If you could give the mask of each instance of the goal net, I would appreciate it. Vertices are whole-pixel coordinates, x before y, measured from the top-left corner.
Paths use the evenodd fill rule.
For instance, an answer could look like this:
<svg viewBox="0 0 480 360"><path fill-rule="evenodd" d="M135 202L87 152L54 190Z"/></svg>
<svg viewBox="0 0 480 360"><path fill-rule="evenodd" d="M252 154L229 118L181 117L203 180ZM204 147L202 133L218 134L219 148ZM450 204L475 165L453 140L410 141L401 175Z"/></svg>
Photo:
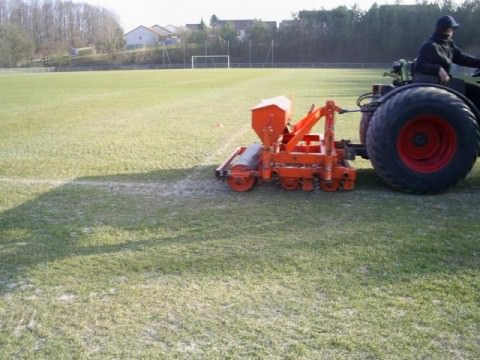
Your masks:
<svg viewBox="0 0 480 360"><path fill-rule="evenodd" d="M230 68L230 55L205 55L203 56L192 56L192 69L203 68Z"/></svg>

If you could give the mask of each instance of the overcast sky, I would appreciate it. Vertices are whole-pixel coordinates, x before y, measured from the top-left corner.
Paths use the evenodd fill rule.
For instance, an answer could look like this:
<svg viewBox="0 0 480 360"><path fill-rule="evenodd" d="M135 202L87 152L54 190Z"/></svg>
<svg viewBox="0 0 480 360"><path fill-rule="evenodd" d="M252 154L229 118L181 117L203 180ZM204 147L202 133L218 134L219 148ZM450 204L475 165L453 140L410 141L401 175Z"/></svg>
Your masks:
<svg viewBox="0 0 480 360"><path fill-rule="evenodd" d="M292 14L304 9L310 10L315 9L330 9L342 5L350 7L356 4L363 9L368 9L376 0L297 0L293 1L287 0L268 1L254 0L139 0L79 0L76 2L85 2L102 6L114 11L119 17L124 30L128 31L140 25L152 26L156 24L165 26L169 24L178 25L184 25L188 23L199 23L202 17L207 24L212 14L216 14L221 19L257 19L278 21L291 18ZM398 2L394 0L377 0L377 4L390 4ZM414 4L416 0L399 0L403 4Z"/></svg>

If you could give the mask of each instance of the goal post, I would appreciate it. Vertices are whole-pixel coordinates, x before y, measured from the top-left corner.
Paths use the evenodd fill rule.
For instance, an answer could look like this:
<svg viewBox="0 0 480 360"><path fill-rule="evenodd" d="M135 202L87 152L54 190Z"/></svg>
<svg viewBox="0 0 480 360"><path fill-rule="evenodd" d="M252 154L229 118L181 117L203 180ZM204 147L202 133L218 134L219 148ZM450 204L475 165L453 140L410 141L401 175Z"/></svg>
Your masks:
<svg viewBox="0 0 480 360"><path fill-rule="evenodd" d="M192 64L192 69L199 68L230 68L230 55L198 55L196 56L192 56L191 60Z"/></svg>

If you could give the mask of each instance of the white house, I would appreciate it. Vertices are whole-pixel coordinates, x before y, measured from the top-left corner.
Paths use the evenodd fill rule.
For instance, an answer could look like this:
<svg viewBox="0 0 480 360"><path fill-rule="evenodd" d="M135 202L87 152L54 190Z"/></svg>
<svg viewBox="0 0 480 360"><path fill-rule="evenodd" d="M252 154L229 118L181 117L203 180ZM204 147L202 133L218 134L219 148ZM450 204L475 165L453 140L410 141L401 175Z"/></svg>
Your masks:
<svg viewBox="0 0 480 360"><path fill-rule="evenodd" d="M171 45L175 44L179 42L179 37L173 32L166 27L155 25L151 27L147 27L142 25L132 30L124 35L127 49L140 48L147 47L151 47L164 44L167 45Z"/></svg>
<svg viewBox="0 0 480 360"><path fill-rule="evenodd" d="M171 32L171 33L175 35L179 35L181 32L182 31L180 27L173 25L170 24L164 27L164 28Z"/></svg>
<svg viewBox="0 0 480 360"><path fill-rule="evenodd" d="M142 25L136 28L125 34L126 48L135 48L155 46L159 44L161 39L161 35L151 28Z"/></svg>
<svg viewBox="0 0 480 360"><path fill-rule="evenodd" d="M165 27L163 27L159 25L154 25L150 28L159 34L161 36L167 38L173 35L173 33Z"/></svg>

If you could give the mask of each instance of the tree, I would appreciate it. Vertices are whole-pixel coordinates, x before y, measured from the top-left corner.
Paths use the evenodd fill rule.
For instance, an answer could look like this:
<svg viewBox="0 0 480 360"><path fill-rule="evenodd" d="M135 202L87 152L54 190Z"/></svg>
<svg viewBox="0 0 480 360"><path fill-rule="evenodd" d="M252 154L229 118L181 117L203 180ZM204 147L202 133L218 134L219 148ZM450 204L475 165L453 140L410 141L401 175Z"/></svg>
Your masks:
<svg viewBox="0 0 480 360"><path fill-rule="evenodd" d="M226 22L222 28L220 30L220 35L224 41L228 41L231 45L237 42L238 40L237 36L237 32L233 23L231 22Z"/></svg>
<svg viewBox="0 0 480 360"><path fill-rule="evenodd" d="M217 26L219 22L219 18L214 14L213 14L210 19L210 27L214 28L217 27Z"/></svg>
<svg viewBox="0 0 480 360"><path fill-rule="evenodd" d="M123 34L123 30L120 26L117 17L105 9L102 9L101 21L96 25L100 33L97 36L95 43L96 48L102 52L113 55L119 50L123 48L125 44L125 42Z"/></svg>
<svg viewBox="0 0 480 360"><path fill-rule="evenodd" d="M273 38L274 34L271 28L264 22L260 20L255 20L251 28L247 32L248 38L256 43L261 44L269 44Z"/></svg>
<svg viewBox="0 0 480 360"><path fill-rule="evenodd" d="M12 59L7 63L18 63L25 58L30 57L32 52L38 57L43 57L57 54L62 56L72 48L85 47L95 45L104 52L111 53L123 47L123 30L119 24L118 18L109 10L83 3L75 3L71 1L51 0L0 0L0 24L3 28L4 33L1 38L3 53L2 51L3 62L7 58ZM14 37L18 43L11 43ZM15 51L11 54L4 52L8 51Z"/></svg>
<svg viewBox="0 0 480 360"><path fill-rule="evenodd" d="M18 24L4 24L0 28L0 62L2 66L14 67L19 65L20 61L30 58L33 54L33 42Z"/></svg>
<svg viewBox="0 0 480 360"><path fill-rule="evenodd" d="M206 31L207 29L207 27L205 23L203 18L202 17L199 25L199 30L202 31Z"/></svg>

